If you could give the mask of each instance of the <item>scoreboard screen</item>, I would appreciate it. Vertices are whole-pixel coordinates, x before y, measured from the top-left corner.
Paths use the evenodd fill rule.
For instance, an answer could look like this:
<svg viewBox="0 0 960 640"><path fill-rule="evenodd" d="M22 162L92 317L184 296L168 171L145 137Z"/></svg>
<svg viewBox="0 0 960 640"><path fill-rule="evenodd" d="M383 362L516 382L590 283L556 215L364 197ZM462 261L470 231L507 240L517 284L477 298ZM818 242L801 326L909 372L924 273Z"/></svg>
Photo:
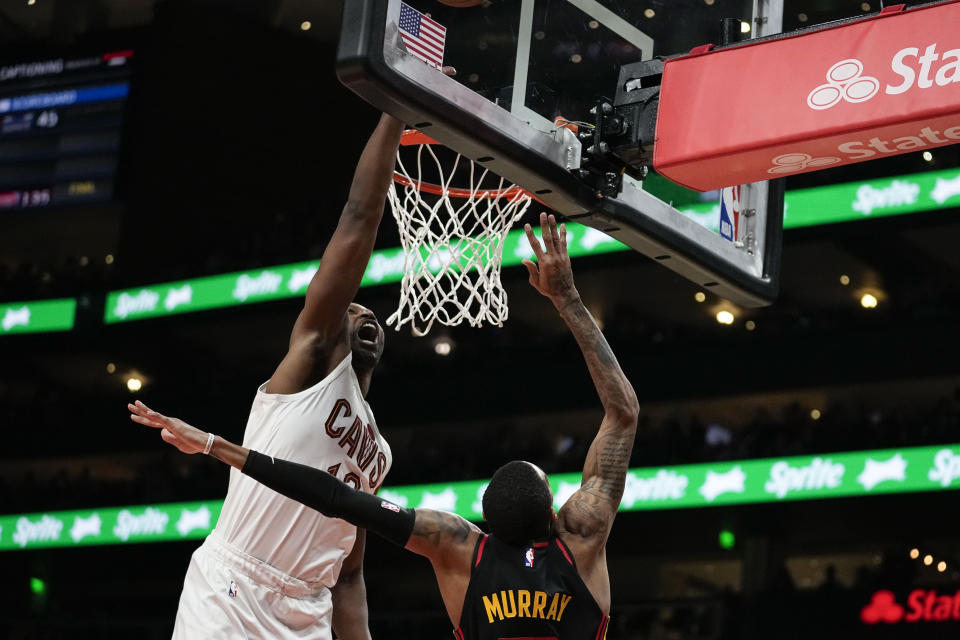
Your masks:
<svg viewBox="0 0 960 640"><path fill-rule="evenodd" d="M107 201L113 198L125 104L129 93L133 51L126 50L71 57L57 57L14 63L0 62L0 211L58 206Z"/></svg>

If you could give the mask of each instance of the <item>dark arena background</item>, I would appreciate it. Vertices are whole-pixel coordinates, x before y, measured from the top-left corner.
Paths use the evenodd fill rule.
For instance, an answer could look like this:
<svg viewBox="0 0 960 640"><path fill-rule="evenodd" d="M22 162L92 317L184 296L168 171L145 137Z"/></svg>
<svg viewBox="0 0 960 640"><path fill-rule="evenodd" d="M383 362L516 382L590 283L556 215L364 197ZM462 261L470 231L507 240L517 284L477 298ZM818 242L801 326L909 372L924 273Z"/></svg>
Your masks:
<svg viewBox="0 0 960 640"><path fill-rule="evenodd" d="M270 376L283 354L303 295L269 295L273 271L319 259L337 221L358 155L379 114L339 84L333 71L341 3L299 0L4 0L0 13L0 638L165 638L170 636L185 569L226 492L227 468L203 456L183 456L128 419L125 403L135 398L239 442L256 387ZM772 307L748 310L729 304L630 250L587 251L572 261L578 288L606 334L642 404L625 502L607 547L613 595L610 639L947 638L960 637L960 553L954 491L960 483L960 213L960 156L957 145L788 178L781 291ZM449 507L463 481L483 480L508 459L529 459L551 474L576 473L603 413L576 345L548 302L528 287L525 270L513 262L503 268L511 315L503 327L436 329L425 339L387 329L386 351L368 397L395 458L385 489ZM449 638L449 627L429 563L371 536L365 563L371 630L375 638ZM784 31L879 11L876 0L787 0ZM82 85L70 106L55 106L31 123L9 108L25 86L52 94ZM363 285L358 298L384 321L396 306L398 284ZM717 198L674 188L669 199L703 214ZM377 251L400 245L389 212L380 228ZM150 286L187 281L195 297L159 296ZM764 476L746 490L729 481L734 468ZM233 287L239 271L249 275L225 304L216 286ZM656 12L674 0L640 0ZM705 0L725 18L723 0Z"/></svg>

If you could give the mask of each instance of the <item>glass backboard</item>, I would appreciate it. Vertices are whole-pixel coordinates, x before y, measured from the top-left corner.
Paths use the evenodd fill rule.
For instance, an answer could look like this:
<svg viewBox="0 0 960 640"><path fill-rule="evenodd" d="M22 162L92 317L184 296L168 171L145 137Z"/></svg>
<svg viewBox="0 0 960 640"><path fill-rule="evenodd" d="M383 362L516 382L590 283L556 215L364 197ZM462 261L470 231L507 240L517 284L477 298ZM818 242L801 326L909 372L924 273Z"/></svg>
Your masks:
<svg viewBox="0 0 960 640"><path fill-rule="evenodd" d="M644 87L657 85L656 59L683 54L700 45L720 42L735 23L734 38L779 32L779 0L489 0L472 7L452 7L435 0L351 0L345 3L338 62L339 78L365 100L532 192L538 199L562 215L601 230L724 297L751 307L769 303L776 296L783 196L781 184L770 190L766 182L711 194L736 228L724 237L706 229L642 187L643 171L620 171L596 158L597 141L589 136L605 103L614 105L624 65L653 60ZM456 77L447 77L436 69L442 45L442 64L457 68ZM578 133L557 125L557 118L578 124Z"/></svg>

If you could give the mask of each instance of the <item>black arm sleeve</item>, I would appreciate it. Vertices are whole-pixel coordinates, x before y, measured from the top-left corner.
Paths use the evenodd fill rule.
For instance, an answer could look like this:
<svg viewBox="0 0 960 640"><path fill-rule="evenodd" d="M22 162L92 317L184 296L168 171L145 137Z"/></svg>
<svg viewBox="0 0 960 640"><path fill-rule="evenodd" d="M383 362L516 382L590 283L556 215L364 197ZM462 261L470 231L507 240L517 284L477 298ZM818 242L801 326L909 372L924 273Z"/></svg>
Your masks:
<svg viewBox="0 0 960 640"><path fill-rule="evenodd" d="M354 489L324 471L300 464L278 459L251 450L241 471L260 483L329 517L343 519L357 526L373 532L402 547L406 544L414 528L415 510L401 507L378 497Z"/></svg>

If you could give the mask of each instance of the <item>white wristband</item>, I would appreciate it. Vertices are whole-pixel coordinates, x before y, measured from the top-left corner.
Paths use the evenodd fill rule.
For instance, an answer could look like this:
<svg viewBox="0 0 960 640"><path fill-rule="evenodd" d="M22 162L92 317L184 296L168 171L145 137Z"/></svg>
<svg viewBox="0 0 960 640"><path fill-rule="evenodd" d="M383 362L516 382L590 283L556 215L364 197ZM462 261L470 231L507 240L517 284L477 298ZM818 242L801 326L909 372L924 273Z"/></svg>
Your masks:
<svg viewBox="0 0 960 640"><path fill-rule="evenodd" d="M214 442L215 437L213 433L209 433L205 446L203 450L203 454L209 455Z"/></svg>

